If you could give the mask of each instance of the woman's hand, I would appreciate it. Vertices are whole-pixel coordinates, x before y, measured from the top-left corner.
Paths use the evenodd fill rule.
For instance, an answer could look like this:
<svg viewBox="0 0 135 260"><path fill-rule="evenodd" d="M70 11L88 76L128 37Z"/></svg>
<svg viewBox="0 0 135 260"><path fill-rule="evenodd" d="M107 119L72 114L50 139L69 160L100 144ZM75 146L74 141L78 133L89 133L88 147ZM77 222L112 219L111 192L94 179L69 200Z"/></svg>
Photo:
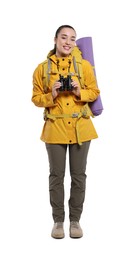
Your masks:
<svg viewBox="0 0 135 260"><path fill-rule="evenodd" d="M78 82L74 81L71 82L73 83L71 83L73 87L73 88L72 92L78 97L80 97L81 93L80 95L80 84L79 86Z"/></svg>
<svg viewBox="0 0 135 260"><path fill-rule="evenodd" d="M59 93L59 89L61 85L60 81L59 83L57 80L52 88L52 96L54 100L58 95Z"/></svg>

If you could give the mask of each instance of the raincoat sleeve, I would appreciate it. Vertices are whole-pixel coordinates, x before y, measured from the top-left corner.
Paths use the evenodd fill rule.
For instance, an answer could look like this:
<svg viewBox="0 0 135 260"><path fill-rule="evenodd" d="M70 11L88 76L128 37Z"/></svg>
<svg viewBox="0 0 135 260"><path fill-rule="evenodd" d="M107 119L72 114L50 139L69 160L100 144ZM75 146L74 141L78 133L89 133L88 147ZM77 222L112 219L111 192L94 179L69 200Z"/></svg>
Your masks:
<svg viewBox="0 0 135 260"><path fill-rule="evenodd" d="M92 102L97 99L98 95L99 97L100 92L99 88L97 86L96 78L91 64L86 60L83 60L82 66L83 66L84 83L83 89L82 87L80 91L81 96L80 94L80 100L78 101L87 102Z"/></svg>
<svg viewBox="0 0 135 260"><path fill-rule="evenodd" d="M36 106L41 107L52 107L56 105L53 100L52 93L50 92L46 93L44 92L44 88L42 78L42 64L39 64L37 68L35 70L33 74L33 91L31 100Z"/></svg>

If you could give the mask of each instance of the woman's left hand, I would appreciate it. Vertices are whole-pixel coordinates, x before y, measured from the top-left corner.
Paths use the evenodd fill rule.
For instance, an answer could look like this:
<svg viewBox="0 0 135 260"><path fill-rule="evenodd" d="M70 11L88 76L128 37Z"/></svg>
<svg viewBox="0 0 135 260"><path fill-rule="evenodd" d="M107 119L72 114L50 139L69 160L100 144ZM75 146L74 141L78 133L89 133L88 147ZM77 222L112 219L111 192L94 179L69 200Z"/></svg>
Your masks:
<svg viewBox="0 0 135 260"><path fill-rule="evenodd" d="M79 86L78 82L74 81L71 82L73 83L71 83L73 87L72 93L73 92L76 96L80 97L80 84Z"/></svg>

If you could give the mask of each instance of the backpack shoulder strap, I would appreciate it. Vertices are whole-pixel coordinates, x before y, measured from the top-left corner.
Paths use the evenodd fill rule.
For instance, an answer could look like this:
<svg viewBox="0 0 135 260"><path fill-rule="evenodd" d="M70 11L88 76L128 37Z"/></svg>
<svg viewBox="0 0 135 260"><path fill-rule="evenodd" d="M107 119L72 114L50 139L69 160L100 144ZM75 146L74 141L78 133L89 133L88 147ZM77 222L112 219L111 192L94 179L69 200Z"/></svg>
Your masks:
<svg viewBox="0 0 135 260"><path fill-rule="evenodd" d="M73 63L75 72L78 77L81 87L84 88L84 80L82 64L82 56L81 52L77 46L75 46L72 52L73 58ZM51 61L49 57L48 59L43 62L43 84L45 93L47 92L50 79L51 69Z"/></svg>
<svg viewBox="0 0 135 260"><path fill-rule="evenodd" d="M78 76L78 78L80 82L81 87L84 88L84 78L83 74L82 61L82 56L81 52L77 46L75 46L72 52L73 58L73 63L75 71L75 72Z"/></svg>
<svg viewBox="0 0 135 260"><path fill-rule="evenodd" d="M51 65L51 61L49 58L43 62L43 83L45 94L47 91L50 79Z"/></svg>
<svg viewBox="0 0 135 260"><path fill-rule="evenodd" d="M82 88L84 88L84 77L83 73L82 62L75 61L77 60L75 59L77 58L73 57L74 68L76 73L77 73L78 77L81 87Z"/></svg>

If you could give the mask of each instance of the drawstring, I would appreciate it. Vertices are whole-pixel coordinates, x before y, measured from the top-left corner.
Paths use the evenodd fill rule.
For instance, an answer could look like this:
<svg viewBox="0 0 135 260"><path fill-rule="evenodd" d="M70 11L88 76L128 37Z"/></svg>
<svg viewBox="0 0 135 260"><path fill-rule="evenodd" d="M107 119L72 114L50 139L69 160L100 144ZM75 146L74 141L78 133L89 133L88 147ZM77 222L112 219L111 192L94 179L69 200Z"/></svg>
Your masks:
<svg viewBox="0 0 135 260"><path fill-rule="evenodd" d="M57 68L59 72L59 66L60 68L59 61L59 60L57 60Z"/></svg>
<svg viewBox="0 0 135 260"><path fill-rule="evenodd" d="M70 73L71 61L69 58L68 62L69 64L68 69L68 73Z"/></svg>

